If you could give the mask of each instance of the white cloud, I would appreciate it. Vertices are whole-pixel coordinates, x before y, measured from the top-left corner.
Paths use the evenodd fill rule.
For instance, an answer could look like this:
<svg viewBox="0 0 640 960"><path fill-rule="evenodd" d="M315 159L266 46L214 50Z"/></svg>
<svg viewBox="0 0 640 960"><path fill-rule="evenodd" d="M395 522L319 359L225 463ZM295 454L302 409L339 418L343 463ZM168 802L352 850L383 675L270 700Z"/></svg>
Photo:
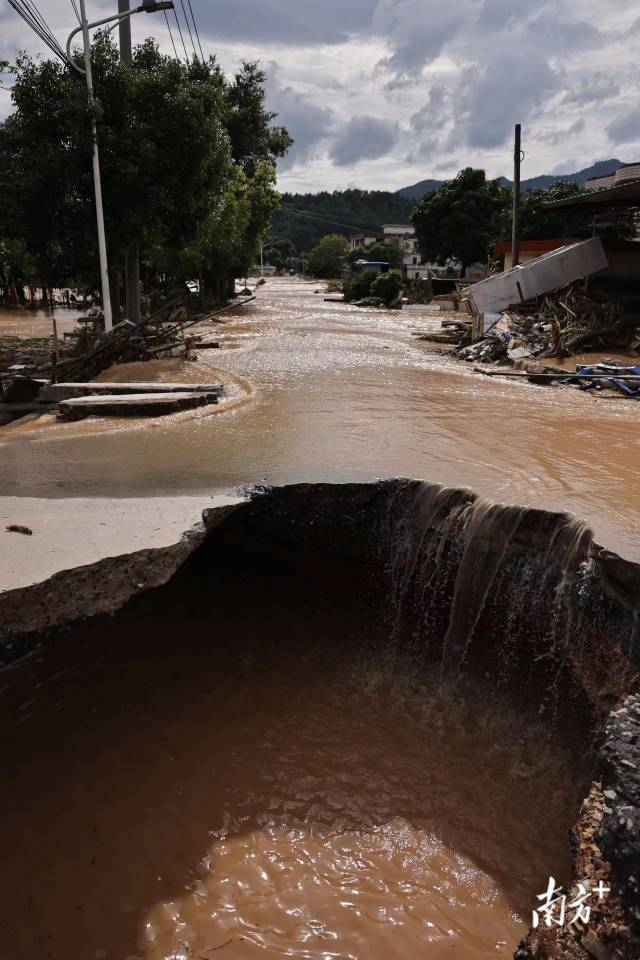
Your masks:
<svg viewBox="0 0 640 960"><path fill-rule="evenodd" d="M640 46L640 29L635 0L543 0L534 6L527 0L386 0L249 0L192 0L205 51L216 52L224 69L230 73L244 59L261 59L269 72L269 106L278 112L297 143L281 167L281 185L286 189L344 188L358 178L362 187L393 189L453 168L452 156L459 165L484 166L490 176L510 175L512 124L523 123L528 177L548 172L576 158L579 166L588 166L594 156L607 157L616 144L628 145L628 161L640 138L640 116L634 102ZM0 6L0 57L12 58L20 47L48 53L9 7ZM73 13L68 0L49 0L41 7L61 43L73 25ZM172 49L163 16L135 16L132 21L135 40L154 32L165 49ZM115 6L114 0L88 0L90 16L98 17ZM0 90L0 112L8 110L8 95Z"/></svg>

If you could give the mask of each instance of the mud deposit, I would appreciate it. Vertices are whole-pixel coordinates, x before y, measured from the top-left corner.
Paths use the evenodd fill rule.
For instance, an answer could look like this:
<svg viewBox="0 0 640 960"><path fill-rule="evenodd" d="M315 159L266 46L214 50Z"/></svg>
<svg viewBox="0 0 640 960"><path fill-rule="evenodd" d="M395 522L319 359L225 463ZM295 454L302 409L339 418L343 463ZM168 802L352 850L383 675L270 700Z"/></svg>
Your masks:
<svg viewBox="0 0 640 960"><path fill-rule="evenodd" d="M114 617L96 616L30 639L48 643L1 673L3 748L0 941L11 960L101 960L281 957L328 958L509 957L529 927L532 906L551 875L569 884L574 877L567 835L592 780L606 712L634 683L635 674L617 642L625 633L633 654L635 612L621 602L637 573L597 553L585 528L560 515L487 507L468 493L408 482L366 486L289 488L229 510L166 585L134 595ZM516 585L531 607L498 616ZM607 654L606 682L590 668L595 643ZM41 587L20 600L35 607Z"/></svg>

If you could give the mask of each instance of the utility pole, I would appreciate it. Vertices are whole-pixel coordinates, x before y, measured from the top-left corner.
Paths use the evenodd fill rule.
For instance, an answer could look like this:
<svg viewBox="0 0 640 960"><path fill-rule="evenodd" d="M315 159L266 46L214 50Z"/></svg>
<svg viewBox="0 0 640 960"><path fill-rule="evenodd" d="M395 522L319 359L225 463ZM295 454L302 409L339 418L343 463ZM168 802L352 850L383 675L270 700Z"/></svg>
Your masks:
<svg viewBox="0 0 640 960"><path fill-rule="evenodd" d="M97 130L93 108L93 89L89 27L86 15L85 0L79 0L84 50L84 55L87 89L92 112L91 124L92 128L93 150L92 158L98 239L100 269L104 319L106 332L112 331L113 326L108 271L106 241L101 184L99 153L97 135Z"/></svg>
<svg viewBox="0 0 640 960"><path fill-rule="evenodd" d="M514 163L513 200L512 225L512 266L514 267L520 264L520 205L521 183L521 164L523 157L521 149L521 124L515 124Z"/></svg>
<svg viewBox="0 0 640 960"><path fill-rule="evenodd" d="M126 252L126 301L129 320L134 323L139 323L141 319L139 249L137 242L131 241ZM132 60L131 18L127 15L130 9L129 0L118 0L118 13L124 17L119 22L120 59L124 63L130 64Z"/></svg>

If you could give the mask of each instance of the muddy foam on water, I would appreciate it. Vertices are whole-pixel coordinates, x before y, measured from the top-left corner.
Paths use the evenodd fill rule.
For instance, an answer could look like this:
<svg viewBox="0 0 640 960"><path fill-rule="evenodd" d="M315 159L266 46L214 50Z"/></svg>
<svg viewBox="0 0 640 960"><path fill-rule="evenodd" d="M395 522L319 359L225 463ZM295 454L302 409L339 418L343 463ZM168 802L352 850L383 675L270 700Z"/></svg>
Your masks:
<svg viewBox="0 0 640 960"><path fill-rule="evenodd" d="M219 338L222 349L201 354L198 364L167 362L115 369L108 377L134 379L144 374L144 379L225 380L233 397L227 409L203 408L203 412L143 422L99 420L66 425L48 423L43 429L12 427L3 431L0 449L0 494L42 497L77 496L165 496L226 491L244 483L340 482L400 476L422 477L449 486L467 486L491 501L571 511L590 524L598 540L625 557L638 558L640 502L640 439L637 428L637 407L633 401L598 398L567 387L543 387L481 376L411 335L434 325L433 315L420 316L414 312L364 310L338 303L325 303L318 287L292 278L273 279L259 289L257 301L239 309L227 324L211 324L201 330Z"/></svg>

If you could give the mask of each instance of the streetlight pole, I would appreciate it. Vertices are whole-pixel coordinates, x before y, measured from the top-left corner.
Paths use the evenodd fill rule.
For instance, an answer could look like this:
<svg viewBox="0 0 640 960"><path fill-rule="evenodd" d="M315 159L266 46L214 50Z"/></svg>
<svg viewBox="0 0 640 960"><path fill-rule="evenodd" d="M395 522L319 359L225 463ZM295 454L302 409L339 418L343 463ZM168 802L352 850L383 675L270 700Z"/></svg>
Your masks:
<svg viewBox="0 0 640 960"><path fill-rule="evenodd" d="M139 323L141 319L139 248L137 242L133 241L129 245L126 252L126 299L128 318L132 323ZM132 64L132 47L130 11L130 5L129 0L118 0L118 13L125 15L119 22L119 34L120 58L123 63Z"/></svg>
<svg viewBox="0 0 640 960"><path fill-rule="evenodd" d="M121 12L117 15L106 17L91 23L87 21L85 0L79 0L80 26L73 30L67 40L66 50L68 63L79 73L85 75L90 104L93 108L93 85L91 65L90 30L94 28L114 21L112 29L120 22L139 12L154 12L173 8L173 0L144 0L142 6ZM92 156L101 282L105 325L105 332L113 330L113 319L109 285L107 253L100 170L99 153L95 115L92 115L92 128L93 150ZM71 44L74 38L81 31L83 36L85 70L75 64L71 52Z"/></svg>
<svg viewBox="0 0 640 960"><path fill-rule="evenodd" d="M86 16L85 0L79 0L84 49L84 56L87 88L92 114L92 159L98 238L99 257L105 328L105 332L111 331L113 327L112 312L109 284L105 226L104 220L99 153L95 115L93 111L93 88L89 28Z"/></svg>

